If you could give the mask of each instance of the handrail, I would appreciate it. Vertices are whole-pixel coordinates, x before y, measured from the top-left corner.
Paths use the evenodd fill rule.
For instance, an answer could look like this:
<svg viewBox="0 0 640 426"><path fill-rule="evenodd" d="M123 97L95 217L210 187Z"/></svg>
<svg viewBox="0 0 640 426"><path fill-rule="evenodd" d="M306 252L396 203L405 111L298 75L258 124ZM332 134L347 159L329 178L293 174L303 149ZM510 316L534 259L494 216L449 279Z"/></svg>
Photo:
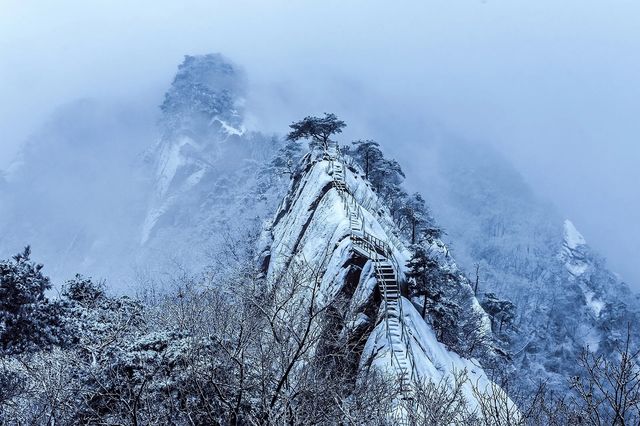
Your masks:
<svg viewBox="0 0 640 426"><path fill-rule="evenodd" d="M402 243L396 235L397 227L394 223L388 223L387 219L382 215L378 215L378 222L381 226L397 250L401 251L402 247ZM386 209L386 206L381 202L380 198L374 195L364 199L359 200L359 204L363 206L368 210L373 210L377 212L382 209ZM328 151L329 147L336 149L336 159L340 160L342 163L346 163L343 155L337 143L333 141L329 141L327 145L327 155L332 156Z"/></svg>
<svg viewBox="0 0 640 426"><path fill-rule="evenodd" d="M367 252L369 257L374 263L376 278L382 287L382 293L385 309L384 319L387 333L387 338L391 347L391 356L392 366L394 357L400 372L401 389L404 393L404 386L409 385L414 382L416 377L414 356L410 344L410 337L405 328L403 303L398 282L401 270L391 247L386 242L366 231L366 222L363 210L363 206L349 190L346 182L344 161L337 143L331 141L324 146L324 156L329 160L334 183L350 222L350 237L354 244ZM378 266L382 260L388 261L395 274L396 299L400 339L405 348L406 359L410 368L410 372L405 371L399 358L393 348L394 344L389 325L389 303L388 294L389 286ZM386 222L384 215L379 215L378 222L392 242L397 250L401 251L402 245ZM369 209L374 206L379 210L385 208L378 197L370 197L365 200L366 204L364 208ZM352 223L352 214L361 225L361 236L355 234ZM409 384L404 383L407 372L411 380ZM334 148L335 154L330 153L329 148ZM384 256L381 260L380 253Z"/></svg>

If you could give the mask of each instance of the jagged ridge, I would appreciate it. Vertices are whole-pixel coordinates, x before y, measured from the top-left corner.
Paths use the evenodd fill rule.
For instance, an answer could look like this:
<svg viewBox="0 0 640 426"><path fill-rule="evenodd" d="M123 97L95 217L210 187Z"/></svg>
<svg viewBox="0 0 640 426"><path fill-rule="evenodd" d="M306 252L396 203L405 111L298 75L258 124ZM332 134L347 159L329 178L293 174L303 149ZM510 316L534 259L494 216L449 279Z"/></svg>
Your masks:
<svg viewBox="0 0 640 426"><path fill-rule="evenodd" d="M397 383L404 395L410 395L412 382L427 380L437 381L446 376L451 376L454 370L467 370L473 382L484 384L485 389L493 386L480 366L447 350L435 337L434 333L420 316L411 302L400 294L399 282L404 276L403 266L410 253L394 235L395 245L388 245L385 241L393 239L380 221L391 222L368 183L340 160L335 144L309 154L304 158L287 196L281 205L274 222L266 230L270 234L268 246L263 249L263 256L268 257L267 278L273 285L294 265L304 262L312 270L321 272L320 295L316 302L322 306L336 304L341 296L348 296L348 302L343 314L346 319L338 332L348 340L355 335L365 335L366 344L360 349L356 375L364 374L368 371L379 371ZM358 198L377 208L375 214L364 208ZM473 404L472 391L467 387L467 398Z"/></svg>

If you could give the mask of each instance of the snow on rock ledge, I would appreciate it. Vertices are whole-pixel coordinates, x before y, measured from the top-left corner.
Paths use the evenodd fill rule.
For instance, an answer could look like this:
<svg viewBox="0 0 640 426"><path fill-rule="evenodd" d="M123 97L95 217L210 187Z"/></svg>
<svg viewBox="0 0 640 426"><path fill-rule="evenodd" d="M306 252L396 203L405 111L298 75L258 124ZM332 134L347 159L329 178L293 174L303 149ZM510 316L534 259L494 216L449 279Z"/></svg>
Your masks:
<svg viewBox="0 0 640 426"><path fill-rule="evenodd" d="M302 263L311 271L318 271L321 275L317 302L321 308L335 303L339 294L348 295L350 299L347 307L342 309L346 319L340 335L364 331L364 345L359 363L360 374L373 368L380 373L398 377L391 362L392 344L387 339L387 334L374 271L370 261L359 256L352 247L349 222L342 200L332 183L331 164L320 156L307 155L303 161L292 183L289 193L283 202L270 229L271 245L262 251L268 254L269 260L266 270L267 280L277 286L278 280L291 268ZM477 404L471 390L471 382L484 392L503 392L490 381L479 365L450 351L437 340L433 331L416 310L412 303L402 297L404 316L403 320L411 337L410 344L405 349L415 361L416 380L439 382L443 379L452 378L456 371L466 371L470 382L465 388L465 397L473 409ZM356 199L377 198L365 180L346 169L346 178L351 193L356 194ZM373 213L363 210L367 231L384 241L390 240L378 218L380 212ZM404 246L394 247L394 255L400 265L404 265L409 252ZM355 279L349 277L355 270L359 276ZM397 271L399 276L403 276L403 270ZM356 287L348 291L344 289L350 286Z"/></svg>
<svg viewBox="0 0 640 426"><path fill-rule="evenodd" d="M571 221L567 219L564 223L564 241L568 248L574 249L581 245L585 245L586 241L584 238L575 227Z"/></svg>
<svg viewBox="0 0 640 426"><path fill-rule="evenodd" d="M563 244L560 255L560 259L563 261L566 268L574 277L578 277L586 272L588 268L583 248L586 246L586 241L570 220L565 220L564 225L564 236Z"/></svg>

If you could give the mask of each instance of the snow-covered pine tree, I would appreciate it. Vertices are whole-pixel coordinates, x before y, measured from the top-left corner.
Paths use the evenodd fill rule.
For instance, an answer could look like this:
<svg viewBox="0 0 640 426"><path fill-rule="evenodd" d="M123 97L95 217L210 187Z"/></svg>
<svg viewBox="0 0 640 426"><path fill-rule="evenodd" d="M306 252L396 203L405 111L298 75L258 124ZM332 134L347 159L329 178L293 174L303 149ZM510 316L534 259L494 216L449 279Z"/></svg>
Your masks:
<svg viewBox="0 0 640 426"><path fill-rule="evenodd" d="M52 287L49 278L42 273L43 265L32 262L30 258L31 250L28 245L22 252L7 260L0 261L0 353L13 354L31 351L58 343L63 343L65 339L59 315L60 307L57 303L51 303L45 295L45 291Z"/></svg>
<svg viewBox="0 0 640 426"><path fill-rule="evenodd" d="M446 287L454 278L451 274L439 267L437 261L430 256L427 249L420 244L413 244L412 249L413 254L407 263L408 273L410 280L410 293L412 297L422 298L422 317L430 319L439 339L445 343L452 344L454 341L452 333L451 339L446 337L454 330L460 316L460 306L446 295Z"/></svg>
<svg viewBox="0 0 640 426"><path fill-rule="evenodd" d="M278 174L282 174L287 175L292 178L296 167L302 155L302 149L299 143L293 140L288 140L286 144L281 148L280 148L271 162L271 167Z"/></svg>
<svg viewBox="0 0 640 426"><path fill-rule="evenodd" d="M63 289L62 296L70 300L87 307L92 307L96 306L97 302L105 297L105 285L103 282L95 283L91 278L85 277L77 273L74 279L67 281L66 285Z"/></svg>
<svg viewBox="0 0 640 426"><path fill-rule="evenodd" d="M434 220L431 215L422 195L416 192L410 196L408 196L403 200L404 202L399 210L398 220L397 221L400 229L405 231L408 235L411 244L415 244L420 236L427 227L434 227Z"/></svg>
<svg viewBox="0 0 640 426"><path fill-rule="evenodd" d="M370 179L371 172L379 166L380 162L384 160L384 156L380 148L379 143L373 140L356 140L351 143L352 147L345 147L345 152L358 163L364 172L365 176L365 179Z"/></svg>
<svg viewBox="0 0 640 426"><path fill-rule="evenodd" d="M342 129L347 126L344 121L338 119L336 115L332 113L324 113L324 117L307 116L302 120L293 123L289 126L292 130L287 136L287 141L298 141L302 139L309 139L310 147L326 145L330 140L331 136L342 133Z"/></svg>
<svg viewBox="0 0 640 426"><path fill-rule="evenodd" d="M396 160L385 158L379 147L379 143L372 140L358 140L353 142L351 147L344 147L345 153L354 159L354 160L365 173L365 178L369 180L376 191L380 194L387 204L392 205L404 191L402 190L401 185L405 177L401 167Z"/></svg>
<svg viewBox="0 0 640 426"><path fill-rule="evenodd" d="M492 328L495 333L502 333L504 327L511 326L516 316L516 305L510 301L498 298L495 293L485 293L481 303L483 308L491 318L492 322Z"/></svg>

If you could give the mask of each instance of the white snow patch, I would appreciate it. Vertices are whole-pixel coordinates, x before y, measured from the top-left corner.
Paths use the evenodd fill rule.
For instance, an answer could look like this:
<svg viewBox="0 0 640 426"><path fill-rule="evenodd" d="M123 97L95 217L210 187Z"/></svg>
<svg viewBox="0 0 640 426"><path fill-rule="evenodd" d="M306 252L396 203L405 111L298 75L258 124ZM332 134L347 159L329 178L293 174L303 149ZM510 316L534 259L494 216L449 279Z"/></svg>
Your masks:
<svg viewBox="0 0 640 426"><path fill-rule="evenodd" d="M176 142L164 147L159 160L159 167L157 173L157 191L159 196L161 197L165 195L170 185L178 170L185 162L185 160L181 153L182 147L192 142L190 138L186 137L182 137Z"/></svg>
<svg viewBox="0 0 640 426"><path fill-rule="evenodd" d="M605 303L599 299L595 298L595 292L588 290L584 292L587 306L593 311L596 317L600 317L599 316L601 312L604 307Z"/></svg>
<svg viewBox="0 0 640 426"><path fill-rule="evenodd" d="M567 219L564 223L563 244L559 257L564 263L567 270L575 277L582 275L586 272L589 266L585 259L582 247L586 245L586 241L582 235L577 230L571 221Z"/></svg>
<svg viewBox="0 0 640 426"><path fill-rule="evenodd" d="M571 221L568 219L564 221L564 240L568 248L574 249L581 245L585 245L586 241Z"/></svg>
<svg viewBox="0 0 640 426"><path fill-rule="evenodd" d="M215 118L215 119L211 121L218 121L221 125L223 130L229 135L234 135L241 136L245 133L246 129L244 127L236 128L232 126L225 121L218 118Z"/></svg>

